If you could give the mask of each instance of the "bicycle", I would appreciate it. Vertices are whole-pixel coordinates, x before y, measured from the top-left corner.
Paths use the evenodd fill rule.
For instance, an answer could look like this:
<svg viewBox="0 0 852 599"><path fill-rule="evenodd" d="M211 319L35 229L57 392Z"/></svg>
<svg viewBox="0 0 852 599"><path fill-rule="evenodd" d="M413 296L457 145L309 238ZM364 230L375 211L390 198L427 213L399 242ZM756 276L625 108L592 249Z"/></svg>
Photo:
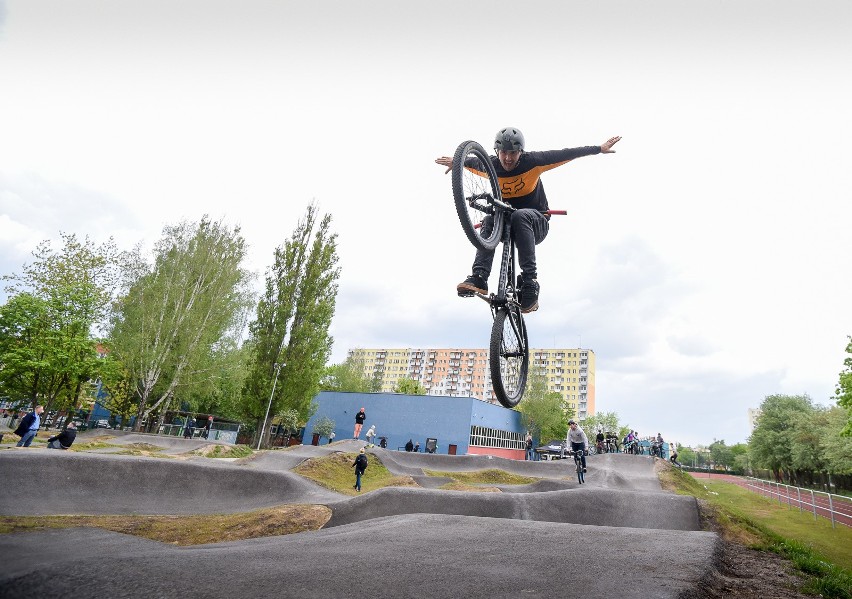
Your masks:
<svg viewBox="0 0 852 599"><path fill-rule="evenodd" d="M452 165L452 188L457 213L463 229L470 242L478 249L494 250L501 241L503 245L497 292L487 295L470 292L488 303L492 312L493 322L489 344L489 367L494 394L504 407L513 408L521 401L525 388L529 363L529 349L527 332L520 306L520 276L516 276L516 253L510 225L510 214L516 210L502 200L499 181L491 159L481 145L474 141L466 141L459 145L454 154ZM550 210L545 214L564 215L566 211ZM484 220L490 218L490 223Z"/></svg>
<svg viewBox="0 0 852 599"><path fill-rule="evenodd" d="M582 463L582 459L584 451L582 450L578 450L576 451L572 451L576 469L579 484L584 484L584 471Z"/></svg>

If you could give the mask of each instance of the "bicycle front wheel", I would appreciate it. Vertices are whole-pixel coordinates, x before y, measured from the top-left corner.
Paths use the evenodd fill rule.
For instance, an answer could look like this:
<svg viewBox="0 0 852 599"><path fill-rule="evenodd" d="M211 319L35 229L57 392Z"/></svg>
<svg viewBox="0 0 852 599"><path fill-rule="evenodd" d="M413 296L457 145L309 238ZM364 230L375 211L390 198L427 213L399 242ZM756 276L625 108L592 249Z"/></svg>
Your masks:
<svg viewBox="0 0 852 599"><path fill-rule="evenodd" d="M523 395L527 377L529 356L527 333L521 312L517 305L509 305L498 310L495 316L491 334L489 350L490 370L494 394L504 407L513 408L519 403Z"/></svg>
<svg viewBox="0 0 852 599"><path fill-rule="evenodd" d="M576 467L579 485L584 483L584 474L582 466L582 460L575 458Z"/></svg>
<svg viewBox="0 0 852 599"><path fill-rule="evenodd" d="M468 141L459 145L453 157L452 176L452 187L457 213L463 229L470 242L478 249L489 250L495 249L502 235L503 211L494 209L493 200L501 200L498 177L490 158L480 144L474 141ZM491 228L483 227L483 221L488 214L494 218Z"/></svg>

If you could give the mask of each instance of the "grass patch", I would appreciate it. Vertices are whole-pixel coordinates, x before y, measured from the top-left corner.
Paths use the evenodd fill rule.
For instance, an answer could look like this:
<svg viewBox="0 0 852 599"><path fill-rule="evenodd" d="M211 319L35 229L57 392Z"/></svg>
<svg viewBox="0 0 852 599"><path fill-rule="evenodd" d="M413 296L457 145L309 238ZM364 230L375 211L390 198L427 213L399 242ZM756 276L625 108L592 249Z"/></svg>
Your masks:
<svg viewBox="0 0 852 599"><path fill-rule="evenodd" d="M330 518L331 510L325 506L315 505L286 505L238 514L222 514L179 516L39 516L16 517L0 516L0 534L59 528L82 527L94 527L176 545L194 545L291 534L320 529Z"/></svg>
<svg viewBox="0 0 852 599"><path fill-rule="evenodd" d="M176 456L160 453L161 449L153 451L149 451L137 449L128 449L116 452L111 455L127 455L169 459L175 459Z"/></svg>
<svg viewBox="0 0 852 599"><path fill-rule="evenodd" d="M145 452L161 452L164 448L159 446L147 443L130 443L123 446L131 450Z"/></svg>
<svg viewBox="0 0 852 599"><path fill-rule="evenodd" d="M459 484L466 486L482 484L508 484L519 485L530 484L538 481L540 479L517 475L498 469L488 469L488 470L461 472L449 472L428 470L424 470L424 473L430 476L451 478Z"/></svg>
<svg viewBox="0 0 852 599"><path fill-rule="evenodd" d="M248 445L237 445L231 446L215 445L210 451L203 453L204 457L215 458L243 458L253 455L253 451Z"/></svg>
<svg viewBox="0 0 852 599"><path fill-rule="evenodd" d="M92 441L83 443L76 442L70 447L69 451L87 451L107 448L119 446L101 441Z"/></svg>
<svg viewBox="0 0 852 599"><path fill-rule="evenodd" d="M292 470L294 472L312 480L322 486L337 492L348 495L355 495L359 494L354 490L355 477L353 465L357 453L332 453L325 456L308 459ZM376 456L368 453L368 466L362 478L362 493L389 486L417 486L411 477L405 476L395 476L390 473Z"/></svg>
<svg viewBox="0 0 852 599"><path fill-rule="evenodd" d="M697 497L711 510L722 529L720 533L726 539L744 544L754 549L778 553L791 561L797 569L811 576L805 587L805 591L829 598L852 599L852 529L842 525L832 528L830 521L824 518L814 519L812 513L791 508L734 484L718 480L698 480L679 469L665 468L659 472L662 486L678 493Z"/></svg>
<svg viewBox="0 0 852 599"><path fill-rule="evenodd" d="M471 485L456 481L454 481L438 487L442 490L456 491L496 493L502 492L498 487L483 485Z"/></svg>

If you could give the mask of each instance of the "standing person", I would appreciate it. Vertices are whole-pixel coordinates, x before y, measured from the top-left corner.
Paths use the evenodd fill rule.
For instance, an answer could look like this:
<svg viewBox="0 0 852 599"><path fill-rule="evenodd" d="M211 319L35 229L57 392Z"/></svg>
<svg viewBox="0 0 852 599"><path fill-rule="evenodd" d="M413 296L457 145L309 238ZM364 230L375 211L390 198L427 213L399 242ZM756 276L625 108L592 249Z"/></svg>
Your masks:
<svg viewBox="0 0 852 599"><path fill-rule="evenodd" d="M367 467L368 463L364 448L361 448L359 454L353 463L353 467L355 468L356 480L355 484L353 488L357 491L361 492L361 479Z"/></svg>
<svg viewBox="0 0 852 599"><path fill-rule="evenodd" d="M596 436L596 446L598 454L604 453L604 445L605 437L602 429L599 429Z"/></svg>
<svg viewBox="0 0 852 599"><path fill-rule="evenodd" d="M673 442L669 442L670 455L670 459L671 463L681 468L681 464L677 460L678 454L677 445Z"/></svg>
<svg viewBox="0 0 852 599"><path fill-rule="evenodd" d="M40 416L44 410L43 405L37 405L32 413L29 413L22 418L18 427L14 432L21 438L16 445L18 447L29 447L32 441L35 437L40 427Z"/></svg>
<svg viewBox="0 0 852 599"><path fill-rule="evenodd" d="M522 281L520 285L520 300L522 312L529 313L538 309L539 285L537 278L535 246L544 240L549 230L549 216L542 213L550 209L540 177L542 173L584 156L614 153L613 146L622 138L616 135L599 146L591 146L549 151L525 151L525 140L521 131L513 126L499 130L495 137L494 148L497 155L490 157L498 178L503 199L515 209L510 218L510 225L517 249ZM457 294L461 297L471 297L476 293L488 295L488 281L495 251L478 249L474 260L471 275L457 285ZM481 231L484 237L491 234L494 219L489 215L483 219ZM435 163L447 167L447 172L452 171L453 157L436 158ZM472 163L464 165L472 169L482 168L481 164Z"/></svg>
<svg viewBox="0 0 852 599"><path fill-rule="evenodd" d="M359 439L361 430L365 420L366 416L364 407L361 407L359 412L356 414L355 418L354 439Z"/></svg>
<svg viewBox="0 0 852 599"><path fill-rule="evenodd" d="M332 443L335 436L335 432L333 430L329 435L328 440L329 438L328 444L330 444Z"/></svg>
<svg viewBox="0 0 852 599"><path fill-rule="evenodd" d="M193 428L194 424L193 419L188 416L185 423L184 434L184 439L191 439L193 434Z"/></svg>
<svg viewBox="0 0 852 599"><path fill-rule="evenodd" d="M412 439L409 439L405 446L405 451L407 452L411 452L414 450L414 446L413 441Z"/></svg>
<svg viewBox="0 0 852 599"><path fill-rule="evenodd" d="M568 441L570 444L573 452L582 451L582 456L581 460L584 474L587 470L587 467L585 454L589 443L588 439L582 428L572 419L569 423Z"/></svg>
<svg viewBox="0 0 852 599"><path fill-rule="evenodd" d="M533 460L533 440L530 432L528 430L525 438L526 454L526 460L530 461Z"/></svg>
<svg viewBox="0 0 852 599"><path fill-rule="evenodd" d="M48 448L67 450L73 443L76 437L77 431L75 422L72 420L62 432L48 439Z"/></svg>
<svg viewBox="0 0 852 599"><path fill-rule="evenodd" d="M375 425L371 425L366 434L366 438L369 445L371 446L374 444L374 440L376 435L375 430Z"/></svg>
<svg viewBox="0 0 852 599"><path fill-rule="evenodd" d="M202 434L202 435L205 439L209 439L209 435L212 428L213 420L213 415L209 416L206 423L205 422L204 430Z"/></svg>

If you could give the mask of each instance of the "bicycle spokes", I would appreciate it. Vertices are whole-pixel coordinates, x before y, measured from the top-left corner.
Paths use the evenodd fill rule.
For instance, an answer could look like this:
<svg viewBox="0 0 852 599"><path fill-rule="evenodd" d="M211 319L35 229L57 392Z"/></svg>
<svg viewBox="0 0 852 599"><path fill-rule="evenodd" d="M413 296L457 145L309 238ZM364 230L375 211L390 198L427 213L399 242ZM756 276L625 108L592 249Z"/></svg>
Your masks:
<svg viewBox="0 0 852 599"><path fill-rule="evenodd" d="M502 213L494 210L493 204L501 199L497 175L490 157L478 143L469 140L458 147L453 157L452 178L453 193L457 212L462 226L468 238L476 248L488 250L494 249L499 242L502 229ZM486 217L490 217L488 222L495 221L492 226L483 226Z"/></svg>
<svg viewBox="0 0 852 599"><path fill-rule="evenodd" d="M509 305L497 311L493 325L490 348L491 356L491 376L495 395L505 407L514 407L521 400L526 382L528 363L528 351L526 330L518 307Z"/></svg>

